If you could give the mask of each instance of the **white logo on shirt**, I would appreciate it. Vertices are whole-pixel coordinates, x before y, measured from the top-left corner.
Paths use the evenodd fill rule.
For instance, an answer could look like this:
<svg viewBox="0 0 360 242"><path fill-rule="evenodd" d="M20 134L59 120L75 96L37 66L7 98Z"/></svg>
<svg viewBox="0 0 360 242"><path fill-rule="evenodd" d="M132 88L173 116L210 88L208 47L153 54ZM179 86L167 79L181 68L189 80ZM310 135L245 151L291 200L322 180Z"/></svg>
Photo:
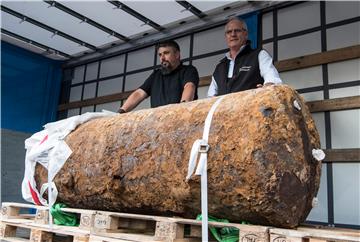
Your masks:
<svg viewBox="0 0 360 242"><path fill-rule="evenodd" d="M247 71L245 72L250 71L251 67L252 66L242 66L239 70L239 72L243 71Z"/></svg>

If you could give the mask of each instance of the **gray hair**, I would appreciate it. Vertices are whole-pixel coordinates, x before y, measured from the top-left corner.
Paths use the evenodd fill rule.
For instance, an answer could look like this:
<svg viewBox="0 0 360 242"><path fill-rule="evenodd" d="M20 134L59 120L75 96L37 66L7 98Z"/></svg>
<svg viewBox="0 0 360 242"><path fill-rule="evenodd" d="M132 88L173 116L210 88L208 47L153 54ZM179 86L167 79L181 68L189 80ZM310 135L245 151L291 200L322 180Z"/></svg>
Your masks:
<svg viewBox="0 0 360 242"><path fill-rule="evenodd" d="M240 22L243 26L243 27L247 32L248 30L247 25L245 21L242 19L238 17L232 16L234 17L230 17L227 22L225 26L229 23L233 21L237 21Z"/></svg>

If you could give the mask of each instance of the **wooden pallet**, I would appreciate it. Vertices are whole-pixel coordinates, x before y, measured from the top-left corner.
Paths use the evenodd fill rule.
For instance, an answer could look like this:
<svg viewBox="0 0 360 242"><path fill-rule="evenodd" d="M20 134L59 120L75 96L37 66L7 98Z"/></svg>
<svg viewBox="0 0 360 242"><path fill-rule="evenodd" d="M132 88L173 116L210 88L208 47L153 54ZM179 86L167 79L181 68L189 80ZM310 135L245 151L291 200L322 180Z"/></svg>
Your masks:
<svg viewBox="0 0 360 242"><path fill-rule="evenodd" d="M48 225L48 211L47 207L16 203L3 203L1 212L0 235L0 240L11 241L57 242L57 235L67 236L65 241L63 236L61 241L82 242L121 242L125 241L142 242L190 242L201 241L201 221L190 219L133 214L81 209L63 208L62 211L78 214L80 218L80 227ZM239 229L239 241L244 242L307 242L356 241L360 242L360 231L354 230L331 228L316 228L303 226L296 229L283 229L264 226L248 225L231 223L209 222L209 226L218 227L233 227ZM28 229L30 235L27 240L15 235L18 228ZM36 208L36 215L31 215L25 213L21 213L22 208Z"/></svg>
<svg viewBox="0 0 360 242"><path fill-rule="evenodd" d="M52 225L44 224L39 224L34 221L31 221L27 219L17 219L2 219L0 226L0 239L3 241L20 241L43 242L55 242L57 237L61 234L63 238L62 241L83 242L88 242L90 235L89 231L81 229L77 227L65 226ZM29 238L25 238L18 236L16 232L20 228L29 230L30 234Z"/></svg>
<svg viewBox="0 0 360 242"><path fill-rule="evenodd" d="M303 227L299 227L295 230L287 229L271 228L269 232L270 234L270 242L331 242L335 241L348 242L360 242L360 231L358 230L345 229L331 228L315 228Z"/></svg>
<svg viewBox="0 0 360 242"><path fill-rule="evenodd" d="M33 221L38 224L49 224L49 214L48 207L44 206L38 206L29 204L17 203L11 203L3 202L1 210L1 219L26 219L30 221ZM96 212L95 210L78 209L68 208L62 208L61 210L65 212L73 213L78 215L80 219L80 223L79 228L90 231L94 224L94 219ZM36 211L35 215L25 213L21 213L22 209L35 209Z"/></svg>
<svg viewBox="0 0 360 242"><path fill-rule="evenodd" d="M141 215L121 213L98 211L95 216L94 227L91 234L98 236L105 236L109 238L113 238L125 240L142 241L165 241L178 242L201 241L201 221L191 220L193 219L174 218L155 216ZM231 227L239 229L239 241L269 241L269 227L261 226L236 224L232 223L209 222L209 226L218 227ZM190 227L190 234L185 234L185 226ZM140 231L142 235L138 235Z"/></svg>

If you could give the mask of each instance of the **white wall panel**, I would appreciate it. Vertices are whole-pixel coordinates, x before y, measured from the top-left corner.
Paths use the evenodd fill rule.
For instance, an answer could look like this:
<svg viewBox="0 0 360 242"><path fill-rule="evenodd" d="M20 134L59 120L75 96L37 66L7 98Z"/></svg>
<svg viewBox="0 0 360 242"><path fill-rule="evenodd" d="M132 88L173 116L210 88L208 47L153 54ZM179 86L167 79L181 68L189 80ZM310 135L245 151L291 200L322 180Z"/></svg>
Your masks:
<svg viewBox="0 0 360 242"><path fill-rule="evenodd" d="M272 57L274 56L273 53L273 42L272 42L265 44L261 47L268 52Z"/></svg>
<svg viewBox="0 0 360 242"><path fill-rule="evenodd" d="M329 97L332 98L339 98L344 97L355 96L360 95L360 86L356 86L352 87L342 88L337 89L333 89L329 91Z"/></svg>
<svg viewBox="0 0 360 242"><path fill-rule="evenodd" d="M89 63L87 66L86 72L86 76L85 81L93 80L97 79L98 67L99 63L97 62L93 62L95 63Z"/></svg>
<svg viewBox="0 0 360 242"><path fill-rule="evenodd" d="M359 184L360 172L360 163L348 163L342 164L335 163L333 166L334 192L334 222L337 223L347 224L360 225L360 188Z"/></svg>
<svg viewBox="0 0 360 242"><path fill-rule="evenodd" d="M107 80L99 82L98 91L98 97L122 92L123 78L124 77L118 77L118 78Z"/></svg>
<svg viewBox="0 0 360 242"><path fill-rule="evenodd" d="M120 107L121 102L119 101L115 101L117 102L113 102L102 104L98 104L96 107L96 112L101 112L103 109L108 111L117 112L117 111Z"/></svg>
<svg viewBox="0 0 360 242"><path fill-rule="evenodd" d="M360 148L360 126L359 128L360 120L360 110L359 109L355 110L349 110L337 111L331 112L331 128L332 148Z"/></svg>
<svg viewBox="0 0 360 242"><path fill-rule="evenodd" d="M91 98L94 98L95 97L96 83L92 83L85 85L84 88L83 100Z"/></svg>
<svg viewBox="0 0 360 242"><path fill-rule="evenodd" d="M75 108L77 109L69 109L67 115L68 118L74 116L79 115L79 108Z"/></svg>
<svg viewBox="0 0 360 242"><path fill-rule="evenodd" d="M327 49L329 50L346 47L349 46L358 45L360 42L360 22L356 22L351 24L343 25L338 27L327 29Z"/></svg>
<svg viewBox="0 0 360 242"><path fill-rule="evenodd" d="M100 77L110 76L123 73L124 67L125 55L121 55L119 56L113 57L108 59L102 60L101 65L100 73Z"/></svg>
<svg viewBox="0 0 360 242"><path fill-rule="evenodd" d="M315 27L320 26L320 4L317 0L312 2L308 2L281 9L278 10L278 34L281 35L287 34Z"/></svg>
<svg viewBox="0 0 360 242"><path fill-rule="evenodd" d="M190 36L185 36L185 37L177 39L174 40L179 44L181 56L181 59L184 59L189 57L190 49ZM157 60L158 62L158 59Z"/></svg>
<svg viewBox="0 0 360 242"><path fill-rule="evenodd" d="M311 87L317 86L321 86L323 85L322 74L322 67L321 66L317 66L313 67L285 72L281 72L280 75L281 78L284 83L289 85L296 89L306 88Z"/></svg>
<svg viewBox="0 0 360 242"><path fill-rule="evenodd" d="M150 108L150 97L147 98L140 103L133 111L135 111L139 110L146 109Z"/></svg>
<svg viewBox="0 0 360 242"><path fill-rule="evenodd" d="M360 148L360 109L354 109L356 110L351 110L335 111L330 113L331 121L331 128L332 148ZM360 86L351 87L338 89L334 89L329 91L329 98L338 98L350 96L355 96L360 95Z"/></svg>
<svg viewBox="0 0 360 242"><path fill-rule="evenodd" d="M140 87L150 75L153 72L151 71L145 71L147 72L143 72L130 75L126 76L125 87L125 91L135 90L136 89Z"/></svg>
<svg viewBox="0 0 360 242"><path fill-rule="evenodd" d="M308 34L288 39L280 40L278 43L278 59L280 60L297 57L321 52L321 37L320 32L316 32Z"/></svg>
<svg viewBox="0 0 360 242"><path fill-rule="evenodd" d="M75 86L77 87L72 87L70 90L69 102L76 101L77 101L81 100L82 88L82 86Z"/></svg>
<svg viewBox="0 0 360 242"><path fill-rule="evenodd" d="M212 75L214 71L216 66L220 61L221 59L225 57L224 53L219 55L217 55L209 57L196 60L195 59L192 63L197 69L200 77L211 75Z"/></svg>
<svg viewBox="0 0 360 242"><path fill-rule="evenodd" d="M152 46L150 47L131 52L128 55L127 67L127 71L130 71L139 69L149 67L154 65L154 60L155 48L156 47Z"/></svg>
<svg viewBox="0 0 360 242"><path fill-rule="evenodd" d="M336 83L340 83L352 81L360 80L360 59L353 59L355 60L351 60L333 63L328 64L328 75L329 83L331 84Z"/></svg>
<svg viewBox="0 0 360 242"><path fill-rule="evenodd" d="M220 27L197 33L194 36L194 47L193 54L194 56L203 54L223 49L227 48L227 46L225 40L225 31L224 26L220 26Z"/></svg>
<svg viewBox="0 0 360 242"><path fill-rule="evenodd" d="M262 18L262 34L263 34L262 38L263 40L274 37L273 36L273 12L269 12L269 13L264 14Z"/></svg>
<svg viewBox="0 0 360 242"><path fill-rule="evenodd" d="M303 93L300 95L307 101L322 100L324 99L323 95L323 91L319 91L315 92Z"/></svg>
<svg viewBox="0 0 360 242"><path fill-rule="evenodd" d="M204 87L199 87L198 90L198 99L202 99L207 98L207 94L209 86L202 86Z"/></svg>
<svg viewBox="0 0 360 242"><path fill-rule="evenodd" d="M352 18L354 17L358 17L360 14L360 2L358 1L326 1L326 23L330 23L339 21Z"/></svg>
<svg viewBox="0 0 360 242"><path fill-rule="evenodd" d="M81 115L82 114L89 112L93 112L94 108L94 106L85 106L87 107L82 107L81 111Z"/></svg>
<svg viewBox="0 0 360 242"><path fill-rule="evenodd" d="M72 84L83 82L84 74L84 72L85 66L79 66L74 69L73 79L72 80Z"/></svg>
<svg viewBox="0 0 360 242"><path fill-rule="evenodd" d="M328 211L327 188L327 181L326 164L322 164L322 172L320 180L320 187L317 196L318 202L317 206L312 209L309 215L306 220L321 222L327 222L328 220L328 216L327 209Z"/></svg>

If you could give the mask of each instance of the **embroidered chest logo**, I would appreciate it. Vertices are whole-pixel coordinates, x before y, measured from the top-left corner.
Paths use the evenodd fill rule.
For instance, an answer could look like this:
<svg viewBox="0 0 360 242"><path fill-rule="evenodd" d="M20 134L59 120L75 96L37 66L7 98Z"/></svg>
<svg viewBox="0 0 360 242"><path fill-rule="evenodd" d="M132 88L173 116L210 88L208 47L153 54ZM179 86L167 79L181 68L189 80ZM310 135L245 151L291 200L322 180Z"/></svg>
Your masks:
<svg viewBox="0 0 360 242"><path fill-rule="evenodd" d="M243 66L239 68L239 72L243 71L248 72L246 71L250 71L251 67L252 66Z"/></svg>

